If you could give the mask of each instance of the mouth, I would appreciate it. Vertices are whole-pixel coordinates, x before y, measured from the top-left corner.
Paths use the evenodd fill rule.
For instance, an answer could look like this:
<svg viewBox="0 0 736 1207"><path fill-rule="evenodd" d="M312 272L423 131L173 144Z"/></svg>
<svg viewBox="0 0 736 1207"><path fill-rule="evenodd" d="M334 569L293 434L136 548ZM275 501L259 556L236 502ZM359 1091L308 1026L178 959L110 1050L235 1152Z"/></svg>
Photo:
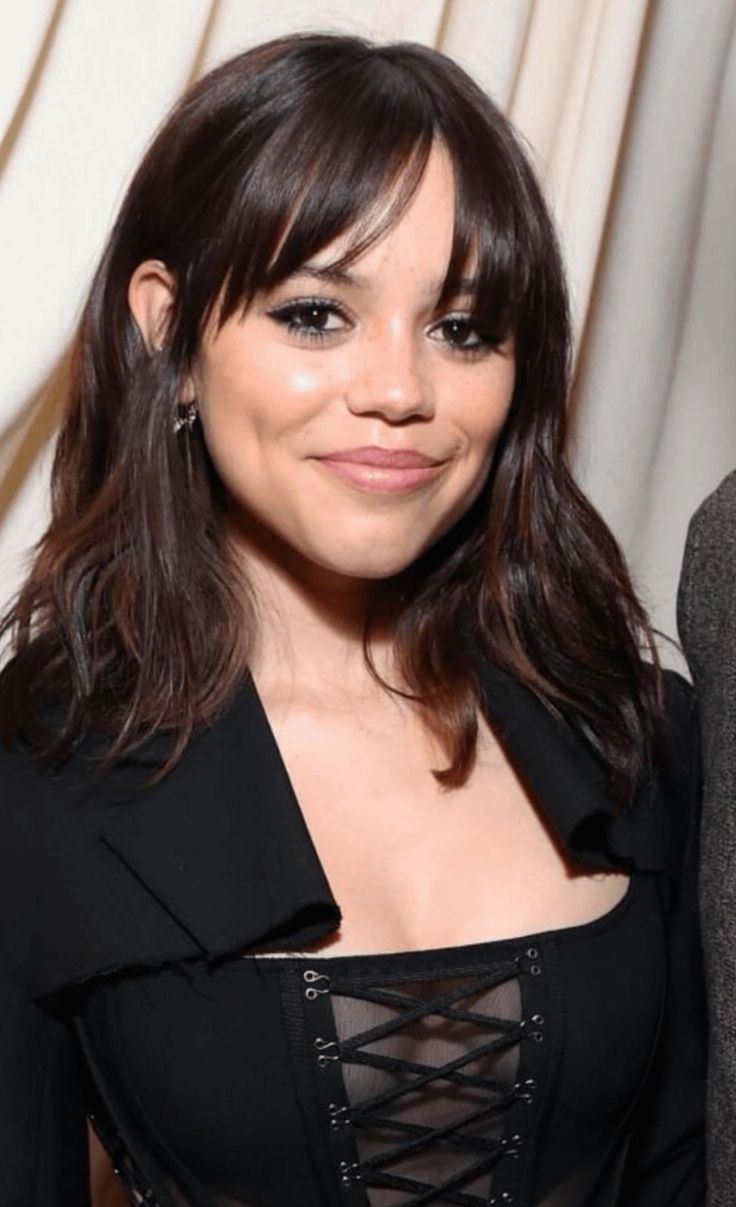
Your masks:
<svg viewBox="0 0 736 1207"><path fill-rule="evenodd" d="M447 462L414 450L392 450L375 447L364 447L332 453L315 458L327 471L363 491L370 493L408 493L430 482L442 472Z"/></svg>

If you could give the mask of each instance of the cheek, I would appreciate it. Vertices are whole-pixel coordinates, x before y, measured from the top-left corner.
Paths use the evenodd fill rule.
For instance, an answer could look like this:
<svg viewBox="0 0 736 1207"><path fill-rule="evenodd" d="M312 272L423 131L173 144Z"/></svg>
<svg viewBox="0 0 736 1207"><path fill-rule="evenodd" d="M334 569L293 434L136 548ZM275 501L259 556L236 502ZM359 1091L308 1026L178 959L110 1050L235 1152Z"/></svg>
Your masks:
<svg viewBox="0 0 736 1207"><path fill-rule="evenodd" d="M321 386L319 374L289 362L289 357L254 355L216 364L203 375L201 381L202 410L210 426L219 428L226 424L235 424L256 429L288 425L290 419L298 419L320 392Z"/></svg>
<svg viewBox="0 0 736 1207"><path fill-rule="evenodd" d="M200 392L200 408L205 439L214 463L228 486L268 469L269 458L284 444L309 431L312 419L319 411L326 387L324 370L316 363L305 367L303 360L263 345L261 340L260 346L253 344L246 349L219 349L219 356L202 367L198 388Z"/></svg>
<svg viewBox="0 0 736 1207"><path fill-rule="evenodd" d="M466 390L463 395L462 404L458 409L456 424L462 432L469 458L474 464L486 466L491 460L499 438L510 412L515 382L514 365L503 363L496 368L489 386L488 380L477 383L476 388Z"/></svg>
<svg viewBox="0 0 736 1207"><path fill-rule="evenodd" d="M448 392L446 414L458 440L461 451L454 474L448 479L446 488L438 498L434 518L437 526L432 534L433 540L442 535L468 511L481 493L486 483L497 445L510 411L515 379L513 363L504 361L493 366L492 372L479 372L475 380L469 381L467 377L458 386L454 393Z"/></svg>

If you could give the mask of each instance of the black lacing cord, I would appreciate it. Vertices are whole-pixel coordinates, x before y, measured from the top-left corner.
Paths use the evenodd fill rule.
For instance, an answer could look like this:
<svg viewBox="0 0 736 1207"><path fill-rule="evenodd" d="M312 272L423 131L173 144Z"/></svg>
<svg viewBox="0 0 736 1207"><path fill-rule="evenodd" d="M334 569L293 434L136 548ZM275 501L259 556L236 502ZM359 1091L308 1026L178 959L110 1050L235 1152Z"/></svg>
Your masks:
<svg viewBox="0 0 736 1207"><path fill-rule="evenodd" d="M440 1185L432 1186L425 1182L379 1170L370 1170L363 1174L363 1165L358 1166L361 1178L365 1185L377 1188L394 1189L412 1193L418 1196L408 1201L407 1207L421 1207L425 1204L442 1200L447 1203L457 1204L463 1207L487 1207L487 1198L464 1192L460 1189L463 1183L492 1170L504 1154L499 1145L498 1152L461 1171Z"/></svg>
<svg viewBox="0 0 736 1207"><path fill-rule="evenodd" d="M348 1053L344 1058L344 1062L357 1065L365 1065L390 1072L402 1072L417 1073L417 1078L411 1083L412 1088L421 1086L421 1082L416 1079L428 1072L429 1066L419 1063L378 1053L367 1054L357 1051ZM443 1080L463 1088L472 1088L483 1089L503 1096L509 1089L508 1083L479 1075L463 1072L461 1068L452 1068L452 1061L436 1069ZM516 1037L500 1045L495 1040L474 1049L474 1059L492 1050L513 1046L517 1041ZM360 1109L374 1109L384 1103L394 1091L385 1091L362 1103ZM519 1026L519 1031L525 1030Z"/></svg>
<svg viewBox="0 0 736 1207"><path fill-rule="evenodd" d="M504 1036L504 1041L492 1040L478 1046L441 1066L428 1066L407 1061L401 1058L382 1056L375 1054L344 1049L342 1044L337 1045L340 1057L343 1062L402 1072L417 1071L417 1076L407 1083L387 1090L366 1100L350 1112L355 1116L355 1110L368 1110L377 1108L437 1080L456 1081L452 1075L460 1071L464 1065L492 1052L514 1046L519 1042L525 1028L516 1023L516 1033ZM465 1075L465 1085L475 1084L476 1088L495 1090L499 1083L473 1075ZM509 1086L503 1086L504 1092Z"/></svg>
<svg viewBox="0 0 736 1207"><path fill-rule="evenodd" d="M413 1008L408 1008L399 1020L391 1019L366 1031L346 1042L350 1044L366 1044L390 1035L400 1026L405 1026L430 1014L435 1014L457 1021L471 1021L483 1025L493 1024L496 1030L508 1030L520 1025L513 1020L496 1018L474 1011L462 1011L454 1008L454 1003L472 995L498 986L519 976L518 960L498 967L494 972L478 978L460 988L456 987L429 1003L416 1001L414 997L397 991L374 986L358 987L350 982L341 983L337 977L331 977L331 992L361 1001L404 1008L410 1003L416 1003Z"/></svg>
<svg viewBox="0 0 736 1207"><path fill-rule="evenodd" d="M401 1015L337 1043L340 1061L415 1075L409 1080L364 1100L349 1109L349 1121L356 1127L375 1127L408 1136L371 1159L354 1163L349 1174L370 1187L401 1190L419 1197L413 1197L406 1207L418 1207L439 1199L464 1207L482 1207L488 1200L462 1191L462 1185L492 1169L509 1149L505 1141L458 1134L462 1129L509 1108L520 1097L519 1086L463 1072L463 1067L487 1054L519 1044L526 1024L455 1007L456 1002L499 985L519 975L518 961L513 961L429 1001L418 1002L415 997L394 990L371 986L359 986L332 978L330 993L380 1005L389 1005L402 1011ZM405 1027L432 1015L494 1029L495 1037L437 1068L361 1049L395 1034ZM494 1100L472 1110L445 1125L433 1127L391 1119L374 1112L433 1082L441 1080L494 1093ZM380 1167L433 1144L485 1153L481 1160L434 1186Z"/></svg>
<svg viewBox="0 0 736 1207"><path fill-rule="evenodd" d="M90 1076L87 1089L92 1110L88 1112L88 1118L101 1144L112 1164L113 1170L128 1201L134 1207L143 1204L147 1207L159 1207L153 1191L147 1184L135 1163L116 1127L111 1114L103 1101L96 1084Z"/></svg>
<svg viewBox="0 0 736 1207"><path fill-rule="evenodd" d="M513 1086L504 1097L474 1110L444 1126L432 1129L422 1125L404 1122L377 1115L369 1115L362 1106L350 1114L351 1122L358 1127L375 1127L416 1136L416 1143L390 1149L381 1155L380 1161L390 1160L394 1154L401 1155L431 1143L442 1142L445 1146L463 1148L473 1151L488 1152L495 1151L500 1142L479 1137L453 1134L462 1128L505 1110L520 1096Z"/></svg>

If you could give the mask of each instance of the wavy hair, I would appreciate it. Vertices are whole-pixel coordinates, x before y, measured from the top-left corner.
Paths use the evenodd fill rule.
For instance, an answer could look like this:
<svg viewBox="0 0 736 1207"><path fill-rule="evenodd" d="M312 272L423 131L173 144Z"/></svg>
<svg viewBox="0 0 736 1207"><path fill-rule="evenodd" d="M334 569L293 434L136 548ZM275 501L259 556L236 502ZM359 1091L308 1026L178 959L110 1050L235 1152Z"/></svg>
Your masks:
<svg viewBox="0 0 736 1207"><path fill-rule="evenodd" d="M517 371L513 399L485 487L471 510L416 566L394 634L403 690L419 702L448 756L438 780L452 786L467 779L476 749L479 685L474 647L533 691L562 721L584 734L608 769L615 798L625 803L647 763L660 725L661 687L653 636L614 538L572 481L565 456L571 325L556 234L533 172L508 121L459 66L435 50L409 43L377 45L356 37L304 33L270 41L224 63L187 91L158 132L130 185L94 278L75 340L70 381L52 474L52 517L28 577L2 626L13 652L0 677L0 733L7 742L22 737L48 764L64 758L90 729L107 735L107 766L159 730L172 733L171 766L198 725L210 722L227 703L246 670L258 613L225 534L223 493L198 427L172 431L182 382L194 364L206 323L223 323L341 234L350 238L338 267L355 259L397 220L419 183L434 141L450 155L455 178L455 237L440 302L450 297L471 259L477 284L471 306L483 329L514 337ZM162 350L149 351L129 310L126 291L134 269L147 258L163 261L175 280L175 294ZM369 629L364 649L371 667Z"/></svg>

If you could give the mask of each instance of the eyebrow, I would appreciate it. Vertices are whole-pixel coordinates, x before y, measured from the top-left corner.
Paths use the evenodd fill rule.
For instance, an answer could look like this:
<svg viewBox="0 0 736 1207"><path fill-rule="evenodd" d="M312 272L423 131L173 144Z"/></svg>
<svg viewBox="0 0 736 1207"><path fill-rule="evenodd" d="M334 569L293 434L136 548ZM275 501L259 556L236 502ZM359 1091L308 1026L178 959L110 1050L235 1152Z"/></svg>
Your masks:
<svg viewBox="0 0 736 1207"><path fill-rule="evenodd" d="M305 277L323 282L355 288L366 291L370 288L370 281L364 274L336 266L327 265L321 266L304 264L292 274L292 279ZM458 279L457 287L452 296L474 296L478 283L474 276ZM424 291L427 296L439 296L444 284L444 278L428 281L424 286Z"/></svg>

